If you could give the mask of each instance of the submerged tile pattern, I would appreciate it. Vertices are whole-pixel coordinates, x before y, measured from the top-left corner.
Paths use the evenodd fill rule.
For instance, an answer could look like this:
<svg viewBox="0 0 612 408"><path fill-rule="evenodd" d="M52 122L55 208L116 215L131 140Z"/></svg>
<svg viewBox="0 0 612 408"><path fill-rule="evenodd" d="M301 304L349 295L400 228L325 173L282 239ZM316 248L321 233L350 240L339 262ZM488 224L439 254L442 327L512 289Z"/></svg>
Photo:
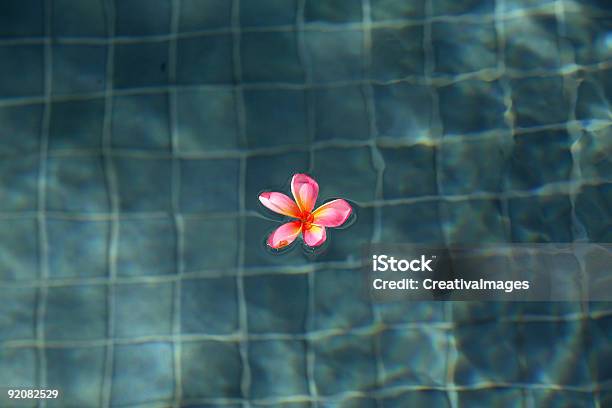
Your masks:
<svg viewBox="0 0 612 408"><path fill-rule="evenodd" d="M161 406L340 406L609 406L612 402L612 305L411 303L372 304L359 273L359 249L367 242L612 242L612 25L612 10L604 1L528 0L336 0L125 0L35 1L27 7L19 0L5 0L0 3L0 324L0 385L19 388L59 388L63 398L46 406L156 407ZM343 196L354 201L358 221L348 230L332 231L328 252L312 260L298 250L278 258L265 253L262 240L274 224L261 217L256 197L261 189L286 189L290 174L310 171L321 183L321 199Z"/></svg>

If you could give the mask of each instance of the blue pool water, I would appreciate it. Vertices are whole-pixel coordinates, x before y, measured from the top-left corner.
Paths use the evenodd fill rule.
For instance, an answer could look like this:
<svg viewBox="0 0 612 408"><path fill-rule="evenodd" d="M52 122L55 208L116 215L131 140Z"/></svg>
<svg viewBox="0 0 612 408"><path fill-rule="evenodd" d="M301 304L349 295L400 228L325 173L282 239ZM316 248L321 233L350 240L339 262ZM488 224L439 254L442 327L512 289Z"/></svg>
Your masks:
<svg viewBox="0 0 612 408"><path fill-rule="evenodd" d="M362 246L369 243L612 242L612 6L604 0L317 0L1 0L0 7L0 407L607 407L612 405L612 304L604 303L373 302L361 294L367 289L359 271ZM264 189L287 191L287 180L296 172L308 172L319 181L321 200L342 196L355 204L357 219L350 228L331 232L327 251L312 257L298 250L274 257L261 244L274 224L263 215L256 196ZM62 395L54 401L7 400L5 389L58 389Z"/></svg>

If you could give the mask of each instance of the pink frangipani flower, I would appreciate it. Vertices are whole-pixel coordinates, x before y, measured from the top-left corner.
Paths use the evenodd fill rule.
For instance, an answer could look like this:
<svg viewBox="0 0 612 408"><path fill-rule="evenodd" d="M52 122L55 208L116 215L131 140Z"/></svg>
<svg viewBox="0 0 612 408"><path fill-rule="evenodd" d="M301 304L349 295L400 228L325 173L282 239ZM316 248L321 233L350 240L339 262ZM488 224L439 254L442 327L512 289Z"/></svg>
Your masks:
<svg viewBox="0 0 612 408"><path fill-rule="evenodd" d="M291 181L291 189L294 200L281 192L264 192L259 195L259 201L266 207L276 213L296 219L283 224L272 232L267 239L267 245L274 249L280 249L289 245L301 234L305 244L310 247L318 247L326 241L326 227L340 227L352 213L352 209L348 202L342 199L336 199L326 203L313 211L318 196L319 188L317 182L306 174L295 174Z"/></svg>

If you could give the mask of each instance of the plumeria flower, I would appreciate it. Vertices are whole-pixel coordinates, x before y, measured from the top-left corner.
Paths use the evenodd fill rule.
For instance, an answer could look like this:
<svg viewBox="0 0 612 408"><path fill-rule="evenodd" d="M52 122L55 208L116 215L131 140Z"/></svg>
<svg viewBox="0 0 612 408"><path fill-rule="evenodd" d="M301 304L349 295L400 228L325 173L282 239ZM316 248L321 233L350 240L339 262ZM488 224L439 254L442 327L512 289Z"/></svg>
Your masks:
<svg viewBox="0 0 612 408"><path fill-rule="evenodd" d="M292 177L291 189L294 200L281 192L264 192L259 195L259 201L266 207L274 212L296 219L293 221L284 223L270 234L267 240L267 246L276 249L281 249L292 243L301 233L304 243L310 247L318 247L326 241L326 227L340 227L352 213L352 209L348 202L342 199L336 199L326 203L313 211L318 196L319 188L317 182L306 174L296 174Z"/></svg>

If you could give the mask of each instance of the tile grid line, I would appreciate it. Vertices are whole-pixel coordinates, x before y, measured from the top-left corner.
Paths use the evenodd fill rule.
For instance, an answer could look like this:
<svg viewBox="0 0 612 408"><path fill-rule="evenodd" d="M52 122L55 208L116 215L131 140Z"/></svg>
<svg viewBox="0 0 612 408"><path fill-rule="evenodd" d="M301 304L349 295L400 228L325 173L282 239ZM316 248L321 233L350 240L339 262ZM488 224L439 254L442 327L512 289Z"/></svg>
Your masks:
<svg viewBox="0 0 612 408"><path fill-rule="evenodd" d="M307 0L297 0L296 5L296 30L298 54L298 58L304 71L305 93L306 124L309 144L308 151L308 172L313 173L315 164L314 157L315 153L313 148L316 137L316 111L314 90L312 86L313 79L312 64L306 44L305 31L305 13ZM306 377L309 396L314 399L313 408L318 408L318 390L315 375L315 361L316 357L313 344L308 340L304 340L306 363ZM316 323L315 317L316 313L315 285L316 275L316 271L312 270L307 273L308 294L307 299L307 313L305 321L305 328L306 332L314 331Z"/></svg>
<svg viewBox="0 0 612 408"><path fill-rule="evenodd" d="M364 84L362 88L368 121L368 130L372 165L376 172L375 199L384 201L383 188L383 179L385 168L385 162L377 144L378 133L377 128L377 121L373 88L371 84ZM369 77L372 64L372 23L371 4L370 0L361 0L361 7L363 32L363 64L362 68L364 77ZM382 354L382 331L378 329L372 339L372 344L376 368L376 387L381 390L385 385L386 371ZM382 223L382 208L374 208L373 214L374 222L372 235L369 241L373 243L380 242ZM382 317L378 306L374 301L372 293L370 291L369 302L374 326L378 328L384 326ZM376 404L378 408L384 408L384 400L376 397Z"/></svg>
<svg viewBox="0 0 612 408"><path fill-rule="evenodd" d="M49 280L49 246L45 212L46 208L47 170L48 159L47 155L49 142L50 122L52 105L50 100L52 92L53 64L52 47L48 43L44 48L44 67L45 73L44 78L45 104L41 126L39 168L37 191L37 209L39 272L41 281ZM42 287L38 290L36 314L36 325L35 329L37 342L38 376L38 387L43 389L47 387L47 363L45 343L46 339L45 330L45 321L47 312L48 288ZM44 5L44 35L50 39L52 35L52 0L45 0ZM37 407L42 408L46 407L46 400L42 399L37 402Z"/></svg>
<svg viewBox="0 0 612 408"><path fill-rule="evenodd" d="M179 143L178 120L177 91L175 87L178 61L176 36L174 34L178 32L180 23L181 0L171 0L171 27L172 39L169 43L168 79L171 86L168 96L168 101L172 159L171 168L171 199L172 217L174 222L175 238L175 268L176 278L174 282L172 332L174 383L174 393L173 408L180 408L183 395L182 356L181 326L182 314L182 308L181 304L184 267L184 235L183 220L180 208L181 172L180 161L176 154L180 149Z"/></svg>
<svg viewBox="0 0 612 408"><path fill-rule="evenodd" d="M117 177L114 166L113 159L110 154L112 141L113 85L115 49L113 43L109 42L107 50L106 81L105 103L104 107L102 147L103 151L104 170L111 209L110 232L108 244L108 262L107 315L107 337L111 340L106 347L106 353L101 394L101 407L108 407L112 406L112 392L114 369L114 354L115 350L113 341L115 334L115 289L117 274L117 261L119 238L119 195L117 183ZM105 7L107 22L107 35L114 36L116 20L114 0L105 0Z"/></svg>
<svg viewBox="0 0 612 408"><path fill-rule="evenodd" d="M241 339L239 345L239 350L242 366L240 389L243 399L242 404L243 408L250 408L251 370L249 359L249 352L248 335L249 337L247 304L245 292L244 266L246 249L245 245L246 233L245 217L241 217L239 225L238 269L236 279L238 308L239 330L241 334ZM246 117L242 81L241 37L242 33L240 24L241 8L241 0L232 0L231 6L232 52L235 106L236 111L239 139L241 146L248 148L248 143L246 132ZM240 162L239 187L239 208L242 214L246 207L246 186L247 162L245 157L241 157Z"/></svg>

